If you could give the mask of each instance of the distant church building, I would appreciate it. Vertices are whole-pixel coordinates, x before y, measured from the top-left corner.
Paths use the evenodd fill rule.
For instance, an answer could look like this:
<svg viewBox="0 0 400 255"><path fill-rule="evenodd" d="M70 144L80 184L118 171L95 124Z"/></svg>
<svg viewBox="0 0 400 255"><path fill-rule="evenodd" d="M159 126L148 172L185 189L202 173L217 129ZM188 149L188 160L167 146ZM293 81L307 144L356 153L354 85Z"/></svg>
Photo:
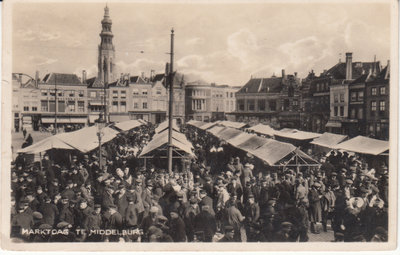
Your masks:
<svg viewBox="0 0 400 255"><path fill-rule="evenodd" d="M107 84L116 80L116 76L114 75L115 71L115 48L112 42L113 36L111 28L112 26L112 20L110 19L108 6L106 6L103 20L101 21L102 25L102 30L100 34L101 42L98 48L99 55L98 56L98 79Z"/></svg>

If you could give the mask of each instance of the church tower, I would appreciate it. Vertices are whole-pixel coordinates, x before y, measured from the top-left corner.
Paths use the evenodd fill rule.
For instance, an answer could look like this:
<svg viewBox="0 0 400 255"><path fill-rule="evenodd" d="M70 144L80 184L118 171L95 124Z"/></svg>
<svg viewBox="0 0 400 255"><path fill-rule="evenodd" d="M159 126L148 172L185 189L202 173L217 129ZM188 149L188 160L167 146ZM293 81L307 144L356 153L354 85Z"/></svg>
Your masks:
<svg viewBox="0 0 400 255"><path fill-rule="evenodd" d="M115 72L115 50L114 46L112 42L113 35L111 30L112 22L109 15L109 9L107 5L104 10L105 11L103 20L101 21L102 25L102 30L100 34L101 42L99 46L98 67L98 79L107 84L114 81L116 77L114 74Z"/></svg>

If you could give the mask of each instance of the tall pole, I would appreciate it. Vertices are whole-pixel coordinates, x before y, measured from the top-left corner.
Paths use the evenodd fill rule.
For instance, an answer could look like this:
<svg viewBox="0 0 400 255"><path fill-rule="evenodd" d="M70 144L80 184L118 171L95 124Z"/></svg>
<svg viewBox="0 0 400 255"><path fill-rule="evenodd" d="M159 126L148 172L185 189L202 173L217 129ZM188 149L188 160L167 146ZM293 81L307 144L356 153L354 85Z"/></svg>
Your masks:
<svg viewBox="0 0 400 255"><path fill-rule="evenodd" d="M106 82L104 82L104 122L107 123L107 109L106 94L106 86L108 86L108 83Z"/></svg>
<svg viewBox="0 0 400 255"><path fill-rule="evenodd" d="M172 137L172 133L173 127L172 129L173 121L173 68L174 48L174 31L172 27L171 32L171 43L170 60L169 81L169 110L169 125L168 146L168 169L170 174L172 174L172 160L173 156Z"/></svg>
<svg viewBox="0 0 400 255"><path fill-rule="evenodd" d="M57 84L56 73L54 73L55 83L55 113L54 128L54 134L57 134Z"/></svg>

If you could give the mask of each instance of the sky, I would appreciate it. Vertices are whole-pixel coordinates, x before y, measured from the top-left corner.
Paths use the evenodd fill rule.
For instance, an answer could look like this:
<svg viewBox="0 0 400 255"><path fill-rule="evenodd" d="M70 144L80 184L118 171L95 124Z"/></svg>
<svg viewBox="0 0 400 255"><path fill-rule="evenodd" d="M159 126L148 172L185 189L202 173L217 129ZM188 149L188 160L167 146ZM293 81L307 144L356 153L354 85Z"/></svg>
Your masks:
<svg viewBox="0 0 400 255"><path fill-rule="evenodd" d="M147 76L153 68L158 74L165 71L165 63L169 61L170 41L170 31L173 26L175 33L175 48L174 69L185 74L189 80L200 80L235 86L243 86L251 77L269 77L275 73L279 77L283 68L288 75L297 72L300 77L304 77L313 69L317 74L335 65L340 60L345 61L345 52L353 52L353 61L373 61L374 55L385 66L390 56L390 5L381 3L343 3L339 4L255 2L249 3L201 3L188 1L176 3L119 3L109 0L108 5L112 22L113 41L116 51L117 73L129 73L136 76L144 72ZM22 3L14 5L12 25L12 71L27 73L33 77L38 70L42 79L47 72L74 73L80 77L83 69L88 72L88 78L97 75L97 55L105 3Z"/></svg>

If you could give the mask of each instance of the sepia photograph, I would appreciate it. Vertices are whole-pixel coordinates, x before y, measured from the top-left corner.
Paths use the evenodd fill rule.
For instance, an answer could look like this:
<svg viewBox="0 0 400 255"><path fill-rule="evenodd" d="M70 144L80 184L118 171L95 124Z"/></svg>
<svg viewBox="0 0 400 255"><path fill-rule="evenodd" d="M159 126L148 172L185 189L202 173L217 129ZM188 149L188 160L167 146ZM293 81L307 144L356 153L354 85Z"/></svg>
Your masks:
<svg viewBox="0 0 400 255"><path fill-rule="evenodd" d="M2 216L1 222L2 248L9 250L187 250L388 250L397 248L398 181L398 2L393 0L371 1L77 1L34 1L6 0L3 5L2 136Z"/></svg>

